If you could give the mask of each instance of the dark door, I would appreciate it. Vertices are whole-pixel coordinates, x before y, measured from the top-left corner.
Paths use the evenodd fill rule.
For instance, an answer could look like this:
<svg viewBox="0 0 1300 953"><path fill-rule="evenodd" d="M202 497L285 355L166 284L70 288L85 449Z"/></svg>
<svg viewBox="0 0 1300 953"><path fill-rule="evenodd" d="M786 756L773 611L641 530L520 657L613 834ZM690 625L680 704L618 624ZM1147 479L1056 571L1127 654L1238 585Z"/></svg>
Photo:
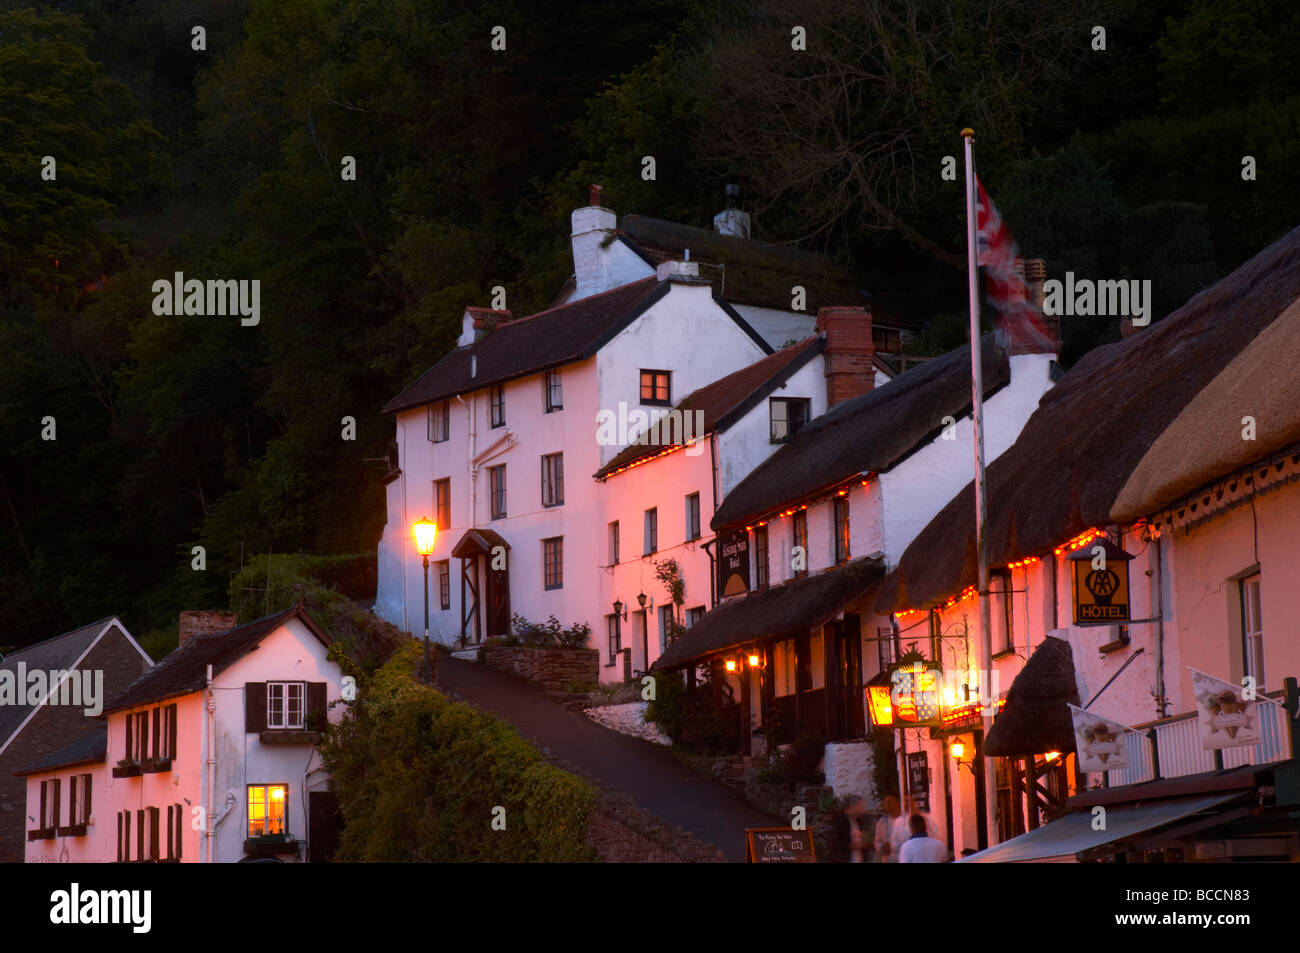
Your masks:
<svg viewBox="0 0 1300 953"><path fill-rule="evenodd" d="M338 846L342 823L339 813L338 795L333 792L309 792L308 818L309 862L318 863L327 863L331 861Z"/></svg>
<svg viewBox="0 0 1300 953"><path fill-rule="evenodd" d="M492 558L488 554L482 557L486 568L486 633L489 637L497 635L508 635L510 630L510 610L508 564L504 567L499 569L492 568Z"/></svg>
<svg viewBox="0 0 1300 953"><path fill-rule="evenodd" d="M843 737L859 737L865 734L865 713L863 701L862 657L862 644L859 615L846 613L841 627L837 626L836 656L838 663L839 698L841 703L840 728Z"/></svg>

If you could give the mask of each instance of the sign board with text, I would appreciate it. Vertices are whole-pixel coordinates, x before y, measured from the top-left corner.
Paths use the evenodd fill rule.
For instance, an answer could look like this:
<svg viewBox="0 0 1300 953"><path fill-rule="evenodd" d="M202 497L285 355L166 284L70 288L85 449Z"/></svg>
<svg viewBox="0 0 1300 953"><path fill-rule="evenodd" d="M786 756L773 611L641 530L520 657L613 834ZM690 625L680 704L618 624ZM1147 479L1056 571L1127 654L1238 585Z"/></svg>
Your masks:
<svg viewBox="0 0 1300 953"><path fill-rule="evenodd" d="M747 843L746 863L789 863L798 862L813 863L817 862L811 832L796 830L789 828L760 828L745 830Z"/></svg>
<svg viewBox="0 0 1300 953"><path fill-rule="evenodd" d="M1124 624L1131 620L1128 563L1133 557L1118 546L1103 537L1083 546L1067 557L1072 569L1072 588L1075 626L1094 626Z"/></svg>
<svg viewBox="0 0 1300 953"><path fill-rule="evenodd" d="M748 531L742 529L723 535L719 541L717 562L718 592L723 598L743 593L749 590L750 567L749 562L750 543Z"/></svg>

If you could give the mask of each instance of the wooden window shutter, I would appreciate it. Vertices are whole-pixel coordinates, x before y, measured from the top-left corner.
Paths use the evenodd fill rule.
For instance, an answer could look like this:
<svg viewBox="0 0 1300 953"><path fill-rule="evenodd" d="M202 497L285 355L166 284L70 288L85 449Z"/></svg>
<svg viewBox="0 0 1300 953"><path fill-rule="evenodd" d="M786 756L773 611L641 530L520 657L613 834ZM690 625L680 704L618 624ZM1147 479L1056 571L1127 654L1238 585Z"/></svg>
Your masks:
<svg viewBox="0 0 1300 953"><path fill-rule="evenodd" d="M51 816L53 822L52 826L57 827L60 813L61 803L60 794L61 796L61 779L56 779L52 781L53 787L53 810Z"/></svg>
<svg viewBox="0 0 1300 953"><path fill-rule="evenodd" d="M77 811L77 807L79 779L84 776L74 775L70 777L69 794L69 809L68 826L78 824Z"/></svg>
<svg viewBox="0 0 1300 953"><path fill-rule="evenodd" d="M37 824L38 829L44 828L45 822L48 815L47 810L48 787L50 782L46 781L41 781L40 808L40 812Z"/></svg>
<svg viewBox="0 0 1300 953"><path fill-rule="evenodd" d="M117 817L117 858L118 862L124 861L123 852L123 817L122 812L118 812Z"/></svg>
<svg viewBox="0 0 1300 953"><path fill-rule="evenodd" d="M150 822L150 859L156 862L159 858L160 813L160 809L156 807L149 808Z"/></svg>
<svg viewBox="0 0 1300 953"><path fill-rule="evenodd" d="M168 756L174 759L177 755L177 705L173 704L168 707Z"/></svg>
<svg viewBox="0 0 1300 953"><path fill-rule="evenodd" d="M136 857L137 861L141 861L145 859L144 846L145 822L145 812L142 808L136 811L136 844L137 848Z"/></svg>
<svg viewBox="0 0 1300 953"><path fill-rule="evenodd" d="M168 805L167 810L167 859L174 859L174 834L175 830L174 825L174 817L175 805Z"/></svg>
<svg viewBox="0 0 1300 953"><path fill-rule="evenodd" d="M324 728L327 712L327 683L321 682L309 682L306 686L306 707L304 725L309 728L315 727L319 730Z"/></svg>
<svg viewBox="0 0 1300 953"><path fill-rule="evenodd" d="M267 691L265 682L252 682L245 684L246 732L259 732L266 729L267 711Z"/></svg>
<svg viewBox="0 0 1300 953"><path fill-rule="evenodd" d="M178 802L175 806L175 859L180 860L182 856L183 829L183 808Z"/></svg>
<svg viewBox="0 0 1300 953"><path fill-rule="evenodd" d="M92 811L92 785L93 775L88 773L84 775L83 808L83 816L88 824Z"/></svg>
<svg viewBox="0 0 1300 953"><path fill-rule="evenodd" d="M160 725L161 719L161 707L155 707L152 711L152 738L151 757L156 758L161 757L161 752L159 742L161 735Z"/></svg>
<svg viewBox="0 0 1300 953"><path fill-rule="evenodd" d="M134 756L133 739L133 727L134 715L129 712L125 715L125 749L124 758L129 759Z"/></svg>

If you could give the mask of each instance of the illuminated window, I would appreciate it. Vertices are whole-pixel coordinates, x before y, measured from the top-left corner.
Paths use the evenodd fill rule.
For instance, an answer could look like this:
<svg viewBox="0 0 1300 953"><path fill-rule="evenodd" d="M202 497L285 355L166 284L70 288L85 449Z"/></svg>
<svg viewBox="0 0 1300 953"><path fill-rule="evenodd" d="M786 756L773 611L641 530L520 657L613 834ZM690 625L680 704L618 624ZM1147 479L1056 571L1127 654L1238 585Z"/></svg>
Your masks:
<svg viewBox="0 0 1300 953"><path fill-rule="evenodd" d="M440 533L450 527L450 478L434 481L435 513L435 518L437 529Z"/></svg>
<svg viewBox="0 0 1300 953"><path fill-rule="evenodd" d="M305 696L305 682L267 682L266 686L267 690L267 718L266 725L268 729L300 729L304 727Z"/></svg>
<svg viewBox="0 0 1300 953"><path fill-rule="evenodd" d="M773 648L774 688L774 696L779 697L792 695L796 693L795 640L784 640L775 643Z"/></svg>
<svg viewBox="0 0 1300 953"><path fill-rule="evenodd" d="M248 837L254 837L287 833L286 816L288 796L288 785L248 785Z"/></svg>
<svg viewBox="0 0 1300 953"><path fill-rule="evenodd" d="M670 405L670 372L663 370L640 370L640 403L650 405Z"/></svg>

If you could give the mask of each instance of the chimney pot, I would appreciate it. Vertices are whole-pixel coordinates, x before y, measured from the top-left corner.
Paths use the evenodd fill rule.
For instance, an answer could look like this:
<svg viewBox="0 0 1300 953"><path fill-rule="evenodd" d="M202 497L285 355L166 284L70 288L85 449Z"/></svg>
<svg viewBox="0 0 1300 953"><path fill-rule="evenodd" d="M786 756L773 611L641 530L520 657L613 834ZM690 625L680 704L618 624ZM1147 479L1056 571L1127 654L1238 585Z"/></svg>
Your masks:
<svg viewBox="0 0 1300 953"><path fill-rule="evenodd" d="M224 632L237 626L237 616L235 612L226 610L192 610L179 613L179 645L182 646L194 637Z"/></svg>
<svg viewBox="0 0 1300 953"><path fill-rule="evenodd" d="M596 184L591 184L589 188L589 206L601 207L601 202L603 187Z"/></svg>

